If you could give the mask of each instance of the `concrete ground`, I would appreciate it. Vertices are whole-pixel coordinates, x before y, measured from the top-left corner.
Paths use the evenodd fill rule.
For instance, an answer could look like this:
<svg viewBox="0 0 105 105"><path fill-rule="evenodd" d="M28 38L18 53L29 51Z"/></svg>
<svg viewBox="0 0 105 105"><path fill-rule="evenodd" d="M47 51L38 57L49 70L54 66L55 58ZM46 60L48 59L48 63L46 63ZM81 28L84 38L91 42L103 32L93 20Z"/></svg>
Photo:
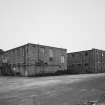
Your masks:
<svg viewBox="0 0 105 105"><path fill-rule="evenodd" d="M79 104L81 105L85 102L90 101L88 100L93 101L97 100L100 101L104 101L105 89L105 75L104 73L102 74L90 74L72 75L55 76L45 77L32 77L34 78L28 77L30 78L22 77L0 77L0 105L75 105Z"/></svg>

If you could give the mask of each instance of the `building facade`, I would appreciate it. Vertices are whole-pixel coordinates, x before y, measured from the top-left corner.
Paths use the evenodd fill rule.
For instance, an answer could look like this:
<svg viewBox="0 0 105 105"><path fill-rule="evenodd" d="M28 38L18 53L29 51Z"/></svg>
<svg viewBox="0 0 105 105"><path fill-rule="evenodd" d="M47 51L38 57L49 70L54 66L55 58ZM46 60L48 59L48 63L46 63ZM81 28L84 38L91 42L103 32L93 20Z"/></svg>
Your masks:
<svg viewBox="0 0 105 105"><path fill-rule="evenodd" d="M0 51L0 76L1 74L1 70L2 62L1 58L4 53L4 52L1 48Z"/></svg>
<svg viewBox="0 0 105 105"><path fill-rule="evenodd" d="M2 57L2 63L5 64L5 63L9 65L10 65L12 71L14 71L14 72L19 74L23 76L33 76L41 74L52 73L54 73L58 71L62 71L67 69L67 56L66 49L53 47L41 45L28 43L28 44L12 49L5 52Z"/></svg>
<svg viewBox="0 0 105 105"><path fill-rule="evenodd" d="M71 73L100 73L105 72L105 51L96 49L90 49L92 50L80 51L81 52L68 53L67 56L68 59L67 60L68 64L67 65L68 71Z"/></svg>

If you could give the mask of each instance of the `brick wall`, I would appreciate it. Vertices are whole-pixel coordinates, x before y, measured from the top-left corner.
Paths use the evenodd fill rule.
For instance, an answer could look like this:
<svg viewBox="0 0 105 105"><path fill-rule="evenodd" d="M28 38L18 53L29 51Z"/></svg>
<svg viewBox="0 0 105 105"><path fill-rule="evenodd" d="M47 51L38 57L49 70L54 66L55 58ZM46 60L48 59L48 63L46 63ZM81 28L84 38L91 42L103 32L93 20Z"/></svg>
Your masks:
<svg viewBox="0 0 105 105"><path fill-rule="evenodd" d="M10 66L13 67L15 66L17 72L20 72L21 75L27 75L28 72L28 75L34 75L38 73L46 73L44 72L49 73L47 72L51 73L52 71L52 73L57 71L58 70L66 70L67 68L67 58L66 49L52 47L40 45L32 44L26 44L26 45L16 48L6 51L3 55L3 59L7 60L7 63L12 65ZM64 56L64 63L61 63L61 56ZM36 65L40 63L41 63L43 64L40 65ZM51 54L50 56L49 52L50 50Z"/></svg>
<svg viewBox="0 0 105 105"><path fill-rule="evenodd" d="M60 70L67 70L67 57L66 50L64 49L52 47L39 45L30 44L29 49L29 53L28 60L29 64L34 64L40 62L38 61L42 62L42 65L36 67L32 66L30 68L32 72L33 69L33 72L36 68L36 72L41 71L39 72L45 73L49 73L47 72L51 73L52 71L52 73L57 71ZM65 60L64 58L64 63L61 63L61 56L64 56ZM52 51L51 58L50 55L50 49Z"/></svg>
<svg viewBox="0 0 105 105"><path fill-rule="evenodd" d="M68 53L68 70L74 73L94 73L105 72L105 51L100 50L96 49L92 49L92 50L83 51L71 53Z"/></svg>

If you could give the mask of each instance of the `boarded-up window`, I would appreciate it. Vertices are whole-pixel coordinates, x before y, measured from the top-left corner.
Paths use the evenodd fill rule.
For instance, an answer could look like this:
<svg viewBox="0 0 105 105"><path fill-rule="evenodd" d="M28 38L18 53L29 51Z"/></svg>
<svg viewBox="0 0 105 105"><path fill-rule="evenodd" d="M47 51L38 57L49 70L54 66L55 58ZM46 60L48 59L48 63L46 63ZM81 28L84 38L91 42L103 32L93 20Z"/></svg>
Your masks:
<svg viewBox="0 0 105 105"><path fill-rule="evenodd" d="M25 56L25 53L23 47L22 50L22 56Z"/></svg>
<svg viewBox="0 0 105 105"><path fill-rule="evenodd" d="M104 56L103 52L102 55L103 56Z"/></svg>
<svg viewBox="0 0 105 105"><path fill-rule="evenodd" d="M41 47L43 48L40 48L41 55L42 53L44 56L45 52L45 48Z"/></svg>
<svg viewBox="0 0 105 105"><path fill-rule="evenodd" d="M65 61L65 57L63 56L61 56L61 63L64 63Z"/></svg>
<svg viewBox="0 0 105 105"><path fill-rule="evenodd" d="M53 58L53 50L51 49L49 49L49 57L52 58Z"/></svg>
<svg viewBox="0 0 105 105"><path fill-rule="evenodd" d="M2 61L3 63L7 63L7 57L2 57Z"/></svg>

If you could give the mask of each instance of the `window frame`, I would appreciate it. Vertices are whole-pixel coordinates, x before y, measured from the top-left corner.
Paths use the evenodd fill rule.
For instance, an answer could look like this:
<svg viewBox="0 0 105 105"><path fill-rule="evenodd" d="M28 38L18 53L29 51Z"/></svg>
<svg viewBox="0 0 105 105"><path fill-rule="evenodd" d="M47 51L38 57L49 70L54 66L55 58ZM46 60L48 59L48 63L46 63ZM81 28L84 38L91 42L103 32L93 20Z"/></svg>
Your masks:
<svg viewBox="0 0 105 105"><path fill-rule="evenodd" d="M64 64L65 62L65 56L63 55L61 55L60 60L61 64Z"/></svg>

